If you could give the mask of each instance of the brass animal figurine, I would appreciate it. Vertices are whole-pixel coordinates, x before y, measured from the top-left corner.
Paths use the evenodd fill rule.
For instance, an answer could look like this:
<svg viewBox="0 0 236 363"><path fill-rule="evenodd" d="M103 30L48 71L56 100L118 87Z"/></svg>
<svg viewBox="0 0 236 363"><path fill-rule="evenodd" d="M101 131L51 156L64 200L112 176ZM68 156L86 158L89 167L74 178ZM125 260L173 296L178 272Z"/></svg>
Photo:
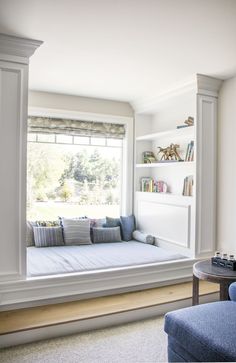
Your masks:
<svg viewBox="0 0 236 363"><path fill-rule="evenodd" d="M182 160L177 150L180 146L181 145L171 143L170 146L166 147L167 148L158 147L159 149L158 155L160 153L162 153L161 159L159 160L171 160L182 161Z"/></svg>

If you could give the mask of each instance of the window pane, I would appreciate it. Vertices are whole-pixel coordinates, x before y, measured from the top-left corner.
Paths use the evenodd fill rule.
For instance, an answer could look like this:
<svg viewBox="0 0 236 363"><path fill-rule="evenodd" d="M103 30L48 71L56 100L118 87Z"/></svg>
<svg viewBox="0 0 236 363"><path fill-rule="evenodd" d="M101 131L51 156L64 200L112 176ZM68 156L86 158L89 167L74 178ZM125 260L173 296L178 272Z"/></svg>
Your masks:
<svg viewBox="0 0 236 363"><path fill-rule="evenodd" d="M36 139L36 134L32 133L28 133L28 140L29 142L33 142L34 141L35 143Z"/></svg>
<svg viewBox="0 0 236 363"><path fill-rule="evenodd" d="M107 146L120 147L122 147L122 141L124 140L120 139L107 139Z"/></svg>
<svg viewBox="0 0 236 363"><path fill-rule="evenodd" d="M74 144L83 145L89 145L89 137L83 137L75 136L74 139Z"/></svg>
<svg viewBox="0 0 236 363"><path fill-rule="evenodd" d="M105 138L101 138L91 137L91 144L94 145L101 146L105 146L106 144L106 140Z"/></svg>
<svg viewBox="0 0 236 363"><path fill-rule="evenodd" d="M118 147L99 146L58 143L47 143L29 142L27 163L28 161L27 214L28 220L44 220L53 221L58 219L58 215L70 217L88 216L92 218L103 218L107 215L117 218L120 214L121 162L122 164L122 149ZM68 141L67 135L60 135L60 140Z"/></svg>
<svg viewBox="0 0 236 363"><path fill-rule="evenodd" d="M54 143L55 139L55 135L53 134L38 134L37 137L38 135L37 141L39 142L43 142Z"/></svg>
<svg viewBox="0 0 236 363"><path fill-rule="evenodd" d="M72 144L73 141L72 136L68 135L56 135L57 144L58 143Z"/></svg>

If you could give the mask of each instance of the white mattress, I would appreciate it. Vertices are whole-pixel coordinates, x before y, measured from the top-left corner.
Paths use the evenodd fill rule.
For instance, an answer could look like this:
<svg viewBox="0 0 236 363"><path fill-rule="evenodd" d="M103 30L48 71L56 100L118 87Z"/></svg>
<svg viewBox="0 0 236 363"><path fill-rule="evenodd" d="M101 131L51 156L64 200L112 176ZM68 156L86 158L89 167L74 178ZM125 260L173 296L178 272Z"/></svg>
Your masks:
<svg viewBox="0 0 236 363"><path fill-rule="evenodd" d="M140 265L166 261L184 258L184 256L165 250L162 248L134 241L128 241L130 242L112 243L102 243L89 245L71 246L45 247L41 248L31 247L27 247L27 260L28 276L31 277L59 274L81 272L105 269Z"/></svg>

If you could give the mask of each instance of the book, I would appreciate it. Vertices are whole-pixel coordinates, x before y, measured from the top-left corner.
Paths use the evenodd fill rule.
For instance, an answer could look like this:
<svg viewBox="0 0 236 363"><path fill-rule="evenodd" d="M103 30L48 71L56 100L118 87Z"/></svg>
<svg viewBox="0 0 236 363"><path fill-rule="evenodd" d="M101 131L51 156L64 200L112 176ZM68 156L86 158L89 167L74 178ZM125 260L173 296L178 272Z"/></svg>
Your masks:
<svg viewBox="0 0 236 363"><path fill-rule="evenodd" d="M188 144L185 157L185 161L193 161L194 159L194 141L192 141Z"/></svg>
<svg viewBox="0 0 236 363"><path fill-rule="evenodd" d="M178 129L189 127L193 126L191 125L178 125L177 128Z"/></svg>
<svg viewBox="0 0 236 363"><path fill-rule="evenodd" d="M183 186L183 190L182 195L185 196L193 196L193 175L192 175L185 177Z"/></svg>

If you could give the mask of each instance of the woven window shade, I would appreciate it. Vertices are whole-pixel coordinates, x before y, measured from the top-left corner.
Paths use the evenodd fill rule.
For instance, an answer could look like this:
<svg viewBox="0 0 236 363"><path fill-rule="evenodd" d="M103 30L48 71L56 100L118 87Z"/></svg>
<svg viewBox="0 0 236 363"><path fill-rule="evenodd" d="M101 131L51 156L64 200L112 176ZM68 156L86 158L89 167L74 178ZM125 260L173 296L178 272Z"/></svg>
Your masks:
<svg viewBox="0 0 236 363"><path fill-rule="evenodd" d="M44 117L38 117L32 116L28 118L28 132L33 133L56 134L60 134L76 136L90 136L114 138L123 139L125 136L125 126L121 124L107 123L89 121L85 121L66 119L60 119Z"/></svg>

